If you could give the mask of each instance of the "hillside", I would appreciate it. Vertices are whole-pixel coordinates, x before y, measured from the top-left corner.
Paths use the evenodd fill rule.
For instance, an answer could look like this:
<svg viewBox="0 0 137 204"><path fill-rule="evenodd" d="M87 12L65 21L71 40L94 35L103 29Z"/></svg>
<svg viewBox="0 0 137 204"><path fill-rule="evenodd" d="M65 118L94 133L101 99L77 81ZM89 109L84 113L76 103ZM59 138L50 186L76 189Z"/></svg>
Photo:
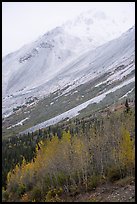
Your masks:
<svg viewBox="0 0 137 204"><path fill-rule="evenodd" d="M121 195L120 200L128 201L130 199L134 202L134 183L129 183L134 180L135 169L134 168L135 157L134 150L135 139L134 108L121 107L116 109L114 112L108 112L107 116L104 112L95 117L91 117L60 123L60 125L56 125L18 137L12 137L11 139L3 141L3 183L6 188L3 192L3 199L16 202L17 201L56 201L69 200L74 201L93 200L106 201L110 199L118 201L120 195ZM130 195L126 196L126 185L127 187L127 192L132 191ZM16 155L16 160L14 159L14 155ZM122 189L124 189L123 195L122 193Z"/></svg>
<svg viewBox="0 0 137 204"><path fill-rule="evenodd" d="M74 117L79 115L80 116L89 111L93 113L100 109L111 105L120 101L122 102L127 95L133 100L134 100L135 75L134 77L135 70L134 54L135 48L135 29L134 27L130 29L120 37L105 44L93 50L86 52L65 67L51 80L28 93L16 94L3 99L3 110L12 110L13 114L3 119L3 135L7 135L11 134L11 130L17 134L23 132L24 130L29 131L35 130L48 125L51 125L65 119ZM51 94L40 99L37 97L36 91L44 96L44 91L48 91L52 93ZM22 101L24 105L17 105L20 100ZM55 86L56 91L53 91ZM51 90L53 86L53 90Z"/></svg>

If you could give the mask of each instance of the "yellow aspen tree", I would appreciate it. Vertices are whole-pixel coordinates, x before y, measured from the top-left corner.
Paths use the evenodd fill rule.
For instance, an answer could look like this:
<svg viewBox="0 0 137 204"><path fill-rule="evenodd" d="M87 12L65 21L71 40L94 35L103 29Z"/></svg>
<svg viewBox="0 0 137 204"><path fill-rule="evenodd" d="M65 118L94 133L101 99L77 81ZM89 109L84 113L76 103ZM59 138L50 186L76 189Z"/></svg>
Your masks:
<svg viewBox="0 0 137 204"><path fill-rule="evenodd" d="M134 146L134 142L135 141L131 140L130 135L128 130L124 129L122 131L122 140L121 140L119 148L120 148L119 151L120 151L119 154L119 158L123 165L127 168L129 167L129 168L134 166L135 159Z"/></svg>

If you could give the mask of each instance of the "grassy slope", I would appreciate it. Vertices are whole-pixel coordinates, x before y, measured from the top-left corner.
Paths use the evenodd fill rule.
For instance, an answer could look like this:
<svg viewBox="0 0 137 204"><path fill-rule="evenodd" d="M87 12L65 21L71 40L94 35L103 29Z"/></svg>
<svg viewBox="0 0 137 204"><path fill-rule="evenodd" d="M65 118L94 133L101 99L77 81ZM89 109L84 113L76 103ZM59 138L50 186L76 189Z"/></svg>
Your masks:
<svg viewBox="0 0 137 204"><path fill-rule="evenodd" d="M124 80L129 77L134 75L134 71L133 73L131 73L125 78L121 80L109 85L105 84L103 84L97 87L94 86L102 81L106 80L110 73L102 75L101 77L94 80L95 81L90 81L85 84L79 86L66 94L61 95L62 93L65 89L61 91L59 90L51 94L47 97L41 100L35 105L29 106L21 109L13 114L7 118L3 120L2 132L3 138L12 136L13 135L17 134L22 131L37 124L56 116L92 98L103 92L108 90L119 84ZM134 82L129 85L122 87L121 89L107 95L100 103L96 104L92 104L90 105L85 109L81 111L79 116L77 117L83 117L87 115L87 114L91 114L93 113L117 102L119 98L125 94L135 86ZM17 123L27 117L29 117L29 119L24 122L22 126L20 125L10 129L7 129L8 127ZM130 95L131 98L134 98L134 90ZM50 103L53 102L53 104ZM123 98L122 101L124 100Z"/></svg>

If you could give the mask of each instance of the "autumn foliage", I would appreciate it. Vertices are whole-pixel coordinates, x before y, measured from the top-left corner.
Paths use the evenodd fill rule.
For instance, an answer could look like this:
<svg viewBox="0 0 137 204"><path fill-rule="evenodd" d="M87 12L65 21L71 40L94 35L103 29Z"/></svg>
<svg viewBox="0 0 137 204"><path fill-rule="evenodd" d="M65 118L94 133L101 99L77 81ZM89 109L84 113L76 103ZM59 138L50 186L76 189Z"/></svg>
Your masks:
<svg viewBox="0 0 137 204"><path fill-rule="evenodd" d="M100 183L108 179L113 180L134 174L134 162L135 158L134 149L134 137L131 138L132 131L131 126L126 125L126 120L117 116L110 118L110 117L92 124L87 133L81 131L77 134L71 134L70 131L64 131L60 139L57 135L39 142L36 146L36 157L30 162L26 162L24 158L21 165L17 165L13 170L8 173L7 180L6 199L10 201L21 201L25 202L30 201L36 202L41 201L45 202L52 201L58 202L59 201L63 201L62 195L64 194L73 196L81 191L88 191L94 189Z"/></svg>

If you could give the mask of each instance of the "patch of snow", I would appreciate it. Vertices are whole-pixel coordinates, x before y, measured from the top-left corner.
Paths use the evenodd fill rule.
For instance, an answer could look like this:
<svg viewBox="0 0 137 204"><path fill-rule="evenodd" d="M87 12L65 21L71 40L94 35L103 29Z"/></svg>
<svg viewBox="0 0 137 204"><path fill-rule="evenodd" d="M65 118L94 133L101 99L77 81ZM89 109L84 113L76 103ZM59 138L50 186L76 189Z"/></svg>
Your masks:
<svg viewBox="0 0 137 204"><path fill-rule="evenodd" d="M63 96L67 96L71 94L72 93L68 93Z"/></svg>
<svg viewBox="0 0 137 204"><path fill-rule="evenodd" d="M78 92L78 90L77 90L73 92L73 94Z"/></svg>
<svg viewBox="0 0 137 204"><path fill-rule="evenodd" d="M131 65L127 66L125 66L127 67L123 69L118 71L117 71L115 74L113 70L113 73L110 75L112 76L110 76L105 80L101 82L94 86L97 87L106 83L111 84L113 82L118 81L116 80L121 80L121 79L129 74L134 70L135 70L135 65L129 66Z"/></svg>
<svg viewBox="0 0 137 204"><path fill-rule="evenodd" d="M108 80L104 80L106 81L101 82L94 86L97 87L104 84L108 82Z"/></svg>
<svg viewBox="0 0 137 204"><path fill-rule="evenodd" d="M9 117L12 113L13 112L8 112L10 113L5 114L7 113L3 114L3 118Z"/></svg>
<svg viewBox="0 0 137 204"><path fill-rule="evenodd" d="M53 125L67 118L69 118L69 119L74 117L80 114L79 113L79 112L84 109L89 105L93 103L98 103L103 100L106 96L107 94L111 93L124 86L130 83L135 81L135 77L132 78L127 80L122 83L121 84L114 87L104 93L101 94L81 104L61 114L50 119L46 121L36 125L20 133L21 134L27 133L28 132L32 132L40 128L44 128L49 126L52 125Z"/></svg>
<svg viewBox="0 0 137 204"><path fill-rule="evenodd" d="M134 88L133 88L124 95L119 99L121 99L125 97L128 97L126 96L134 90Z"/></svg>
<svg viewBox="0 0 137 204"><path fill-rule="evenodd" d="M16 124L9 127L6 129L11 129L13 127L20 126L18 125L23 125L23 122L29 119L27 116L26 118L17 123Z"/></svg>

